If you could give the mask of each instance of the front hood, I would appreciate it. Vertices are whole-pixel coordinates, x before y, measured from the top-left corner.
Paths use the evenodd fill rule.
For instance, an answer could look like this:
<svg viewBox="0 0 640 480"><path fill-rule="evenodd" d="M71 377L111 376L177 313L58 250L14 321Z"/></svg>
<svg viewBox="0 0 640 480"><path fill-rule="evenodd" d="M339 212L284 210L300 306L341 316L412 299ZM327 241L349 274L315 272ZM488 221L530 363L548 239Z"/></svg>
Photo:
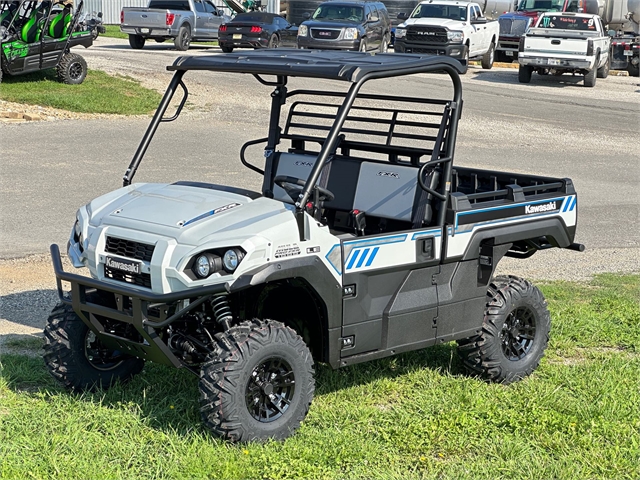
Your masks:
<svg viewBox="0 0 640 480"><path fill-rule="evenodd" d="M222 215L230 210L251 202L251 198L234 193L180 184L136 184L133 189L106 205L94 220L104 225L140 224L155 225L171 229L180 230L214 215Z"/></svg>
<svg viewBox="0 0 640 480"><path fill-rule="evenodd" d="M406 28L410 26L417 26L424 27L429 26L444 27L450 30L459 30L468 23L462 22L458 20L447 19L429 18L412 18L407 20L398 28Z"/></svg>

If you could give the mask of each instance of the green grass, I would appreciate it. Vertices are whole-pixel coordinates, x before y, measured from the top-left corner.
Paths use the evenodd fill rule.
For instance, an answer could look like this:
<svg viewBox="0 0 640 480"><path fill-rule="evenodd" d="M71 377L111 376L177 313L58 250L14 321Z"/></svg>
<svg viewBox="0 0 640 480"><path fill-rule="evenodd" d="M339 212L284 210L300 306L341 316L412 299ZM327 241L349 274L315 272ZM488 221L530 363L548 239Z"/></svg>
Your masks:
<svg viewBox="0 0 640 480"><path fill-rule="evenodd" d="M0 478L365 478L574 479L640 479L640 354L640 275L604 275L587 284L557 282L540 284L548 300L554 323L550 345L539 369L529 378L512 386L490 385L464 375L453 345L449 344L336 371L321 366L317 372L317 394L305 423L296 435L282 443L232 445L210 437L201 427L197 405L197 379L186 372L151 364L131 383L105 392L82 396L67 394L48 375L40 359L13 355L2 356L0 383Z"/></svg>
<svg viewBox="0 0 640 480"><path fill-rule="evenodd" d="M0 99L13 102L51 107L77 112L92 113L105 113L129 115L146 114L156 109L161 97L158 93L152 90L142 87L138 81L124 76L111 76L101 71L89 70L86 80L81 85L67 85L57 81L55 70L47 70L36 73L12 77L4 76L0 93Z"/></svg>

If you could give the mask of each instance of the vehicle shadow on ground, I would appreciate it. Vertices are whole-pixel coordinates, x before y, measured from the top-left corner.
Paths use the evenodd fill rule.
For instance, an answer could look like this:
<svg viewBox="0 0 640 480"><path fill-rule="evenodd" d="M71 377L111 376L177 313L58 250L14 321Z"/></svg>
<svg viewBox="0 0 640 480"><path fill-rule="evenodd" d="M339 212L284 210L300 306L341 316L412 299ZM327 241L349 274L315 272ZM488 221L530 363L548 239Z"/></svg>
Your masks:
<svg viewBox="0 0 640 480"><path fill-rule="evenodd" d="M530 86L546 86L556 88L577 87L584 88L584 76L580 75L542 75L534 73L529 84L521 84L524 89ZM518 71L514 68L512 72L484 70L473 71L474 76L473 81L481 81L489 83L514 84L519 84L518 75Z"/></svg>
<svg viewBox="0 0 640 480"><path fill-rule="evenodd" d="M5 352L0 355L1 375L12 392L38 400L44 395L54 406L60 396L62 402L71 397L78 402L87 402L87 408L105 408L117 410L119 415L131 413L131 421L144 424L167 433L189 436L195 432L206 432L200 420L198 378L186 370L150 363L128 384L115 386L108 390L99 390L93 393L78 394L67 391L50 376L41 356L29 356ZM342 390L368 384L381 379L391 379L407 375L417 370L432 370L441 375L462 376L463 369L455 351L455 344L447 344L333 371L330 367L323 365L316 366L316 398Z"/></svg>
<svg viewBox="0 0 640 480"><path fill-rule="evenodd" d="M59 300L57 290L51 289L43 289L4 295L0 296L0 320L2 324L0 328L0 337L11 334L16 335L24 334L29 335L35 330L42 332L47 318L53 308Z"/></svg>
<svg viewBox="0 0 640 480"><path fill-rule="evenodd" d="M151 42L153 43L146 43L142 51L157 51L170 52L178 54L189 55L189 52L200 50L203 51L216 51L221 52L220 48L216 45L198 44L191 44L188 51L179 51L175 49L173 42L168 41L163 43ZM110 50L125 50L129 51L133 50L129 45L115 44L110 44L108 45L100 45L98 48Z"/></svg>

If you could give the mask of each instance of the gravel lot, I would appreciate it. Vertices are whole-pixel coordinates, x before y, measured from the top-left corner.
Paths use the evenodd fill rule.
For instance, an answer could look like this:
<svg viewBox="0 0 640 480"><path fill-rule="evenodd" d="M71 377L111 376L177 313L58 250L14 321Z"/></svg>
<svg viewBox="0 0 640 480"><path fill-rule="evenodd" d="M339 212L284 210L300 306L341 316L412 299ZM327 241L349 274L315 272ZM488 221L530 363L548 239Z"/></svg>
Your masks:
<svg viewBox="0 0 640 480"><path fill-rule="evenodd" d="M591 89L583 89L580 79L567 77L560 83L555 79L533 77L537 96L550 96L554 98L544 122L532 122L528 114L533 102L531 88L514 82L515 70L499 69L488 71L473 69L464 79L465 111L459 137L457 158L467 164L495 168L492 151L507 138L519 158L539 157L539 163L528 168L526 162L518 162L518 170L541 174L575 176L584 174L578 167L566 174L554 158L541 156L537 143L539 139L553 138L556 147L570 159L585 159L594 152L606 152L584 164L584 168L598 168L599 172L582 180L578 191L589 215L601 215L594 225L604 225L608 216L612 221L597 234L582 230L579 234L589 239L587 251L582 253L556 250L541 252L526 260L504 259L498 271L540 280L584 280L599 272L640 272L640 240L637 227L640 223L640 194L637 190L640 161L637 131L640 127L640 85L637 78L611 77ZM38 254L13 258L5 252L0 259L0 349L8 349L7 341L26 335L39 335L49 312L56 301L55 281L48 256L41 247ZM229 77L229 81L213 83L201 74L195 74L195 81L189 84L190 93L188 111L182 114L190 120L206 119L220 137L239 128L252 131L264 126L270 99L260 89L249 89L246 85L256 81L246 76L236 83L238 76ZM100 37L94 47L82 52L91 68L139 79L144 86L163 92L171 75L158 65L168 65L179 54L165 45L153 45L140 52L132 52L123 41ZM109 123L138 124L134 119L120 119L116 116L84 115L0 102L0 111L10 110L28 113L37 111L47 122L56 122L61 131L75 128L74 120L86 120L90 126L105 120ZM478 108L474 103L483 91L495 91L505 101L522 101L523 112L505 113L495 99ZM599 212L600 196L615 194L624 197L624 216L630 220L622 225L614 209ZM20 192L22 188L2 183L2 229L14 228L9 216L12 206L7 201L9 194ZM564 108L582 108L586 115L571 126L560 114ZM623 125L630 133L620 133L620 126L615 120L620 113L637 120L635 126ZM0 125L1 151L6 149L2 137L26 125ZM70 225L65 225L51 237L63 244ZM218 49L195 47L189 54L219 53ZM607 168L606 162L613 157L620 159L621 168ZM232 178L231 183L254 188L255 179L236 183ZM604 119L590 122L589 116L597 110ZM4 171L14 171L5 158L0 160ZM402 88L420 88L406 81ZM616 175L626 179L626 183L608 177ZM582 133L578 142L575 137L578 131ZM629 235L628 228L637 229ZM616 107L607 111L612 102Z"/></svg>

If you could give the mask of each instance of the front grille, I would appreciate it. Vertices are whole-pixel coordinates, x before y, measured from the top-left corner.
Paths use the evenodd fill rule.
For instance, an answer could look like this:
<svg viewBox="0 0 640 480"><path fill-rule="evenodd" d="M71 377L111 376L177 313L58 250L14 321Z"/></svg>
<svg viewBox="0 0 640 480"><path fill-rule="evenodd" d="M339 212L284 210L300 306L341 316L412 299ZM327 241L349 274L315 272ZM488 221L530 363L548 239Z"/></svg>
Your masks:
<svg viewBox="0 0 640 480"><path fill-rule="evenodd" d="M415 53L433 55L446 55L445 51L440 49L426 48L411 48L411 53Z"/></svg>
<svg viewBox="0 0 640 480"><path fill-rule="evenodd" d="M151 245L109 236L107 235L105 251L111 253L119 255L123 257L150 262L156 245Z"/></svg>
<svg viewBox="0 0 640 480"><path fill-rule="evenodd" d="M513 36L519 37L523 35L528 27L530 19L526 18L499 18L500 35Z"/></svg>
<svg viewBox="0 0 640 480"><path fill-rule="evenodd" d="M151 274L141 273L139 274L123 272L118 270L112 269L105 265L104 268L104 273L105 277L118 281L148 288L151 288Z"/></svg>
<svg viewBox="0 0 640 480"><path fill-rule="evenodd" d="M314 28L310 28L312 38L331 40L335 40L340 36L341 30Z"/></svg>
<svg viewBox="0 0 640 480"><path fill-rule="evenodd" d="M406 39L407 42L416 43L439 43L444 44L448 43L447 30L442 27L420 27L415 26L407 28Z"/></svg>

